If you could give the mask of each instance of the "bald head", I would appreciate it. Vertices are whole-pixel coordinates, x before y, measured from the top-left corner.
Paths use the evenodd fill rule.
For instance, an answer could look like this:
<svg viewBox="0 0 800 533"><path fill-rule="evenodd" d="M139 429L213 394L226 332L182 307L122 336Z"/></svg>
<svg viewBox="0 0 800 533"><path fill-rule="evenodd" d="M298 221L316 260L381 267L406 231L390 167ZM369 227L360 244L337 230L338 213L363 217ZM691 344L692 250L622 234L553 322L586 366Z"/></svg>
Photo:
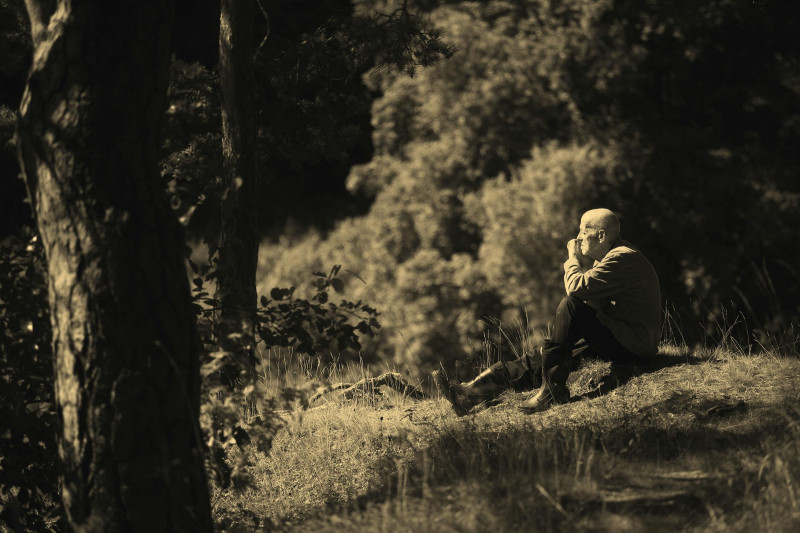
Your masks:
<svg viewBox="0 0 800 533"><path fill-rule="evenodd" d="M610 210L603 208L588 210L581 218L581 227L590 227L596 229L603 229L608 239L613 243L620 237L620 222L616 215Z"/></svg>
<svg viewBox="0 0 800 533"><path fill-rule="evenodd" d="M606 208L589 210L581 216L580 227L580 232L577 239L581 249L581 253L598 261L602 259L611 248L615 246L620 237L620 222L614 213Z"/></svg>

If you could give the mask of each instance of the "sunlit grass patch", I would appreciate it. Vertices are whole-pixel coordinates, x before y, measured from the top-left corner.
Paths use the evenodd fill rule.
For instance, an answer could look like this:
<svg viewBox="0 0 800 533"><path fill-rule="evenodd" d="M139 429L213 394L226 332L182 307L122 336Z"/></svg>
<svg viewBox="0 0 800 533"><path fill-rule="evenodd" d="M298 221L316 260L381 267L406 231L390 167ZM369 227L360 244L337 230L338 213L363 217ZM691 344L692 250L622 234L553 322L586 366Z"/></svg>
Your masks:
<svg viewBox="0 0 800 533"><path fill-rule="evenodd" d="M522 415L515 407L527 394L507 392L498 404L459 418L442 398L417 401L403 396L347 399L332 397L310 409L289 412L268 456L258 456L250 467L256 485L242 493L225 492L215 495L216 513L282 530L315 531L514 531L534 528L549 531L628 531L685 529L699 531L761 530L761 523L770 525L769 531L794 531L800 516L797 503L800 480L800 379L800 359L767 353L752 355L662 347L663 367L616 377L610 364L591 360L570 375L573 401L537 415ZM299 366L294 384L301 384L300 376L321 382L329 379L358 380L368 372L357 366L330 368ZM599 388L609 375L616 386L603 392Z"/></svg>

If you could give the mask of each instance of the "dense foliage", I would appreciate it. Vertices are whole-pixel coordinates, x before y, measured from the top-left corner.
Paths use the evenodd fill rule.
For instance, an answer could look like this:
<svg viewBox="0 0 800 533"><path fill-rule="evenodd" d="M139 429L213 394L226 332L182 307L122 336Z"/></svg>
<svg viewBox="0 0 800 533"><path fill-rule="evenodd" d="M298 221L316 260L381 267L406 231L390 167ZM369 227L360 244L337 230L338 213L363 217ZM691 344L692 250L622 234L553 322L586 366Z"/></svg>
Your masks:
<svg viewBox="0 0 800 533"><path fill-rule="evenodd" d="M657 266L668 308L686 316L682 331L688 340L701 339L727 307L729 317L743 312L757 342L777 342L800 318L800 279L795 230L800 224L800 50L796 45L800 5L783 1L714 0L701 4L624 0L494 0L486 2L419 0L423 17L409 17L401 0L337 0L309 9L311 2L271 2L269 17L255 26L266 39L257 53L259 135L265 169L264 219L272 232L285 234L263 245L259 285L262 340L308 353L334 353L380 365L399 365L420 372L481 356L488 322L544 328L560 296L564 243L576 233L579 214L590 207L609 206L621 216L625 237L639 245ZM32 233L0 245L0 420L0 526L36 530L58 527L50 332L41 253ZM174 62L161 168L177 212L195 240L217 234L221 167L219 93L214 64ZM11 141L16 107L30 57L30 40L21 0L0 0L0 169L6 201L23 194ZM243 403L263 414L260 446L266 449L278 423L272 416L275 404L250 386L229 395L215 379L228 354L213 351L205 359L204 373L210 398L203 415L218 467L223 448L253 439L241 427ZM18 225L28 207L18 202L0 212L5 224ZM208 263L194 294L213 307L213 298L204 293ZM236 472L217 472L220 485L243 483ZM288 217L320 231L293 232ZM331 290L348 299L335 304L328 297ZM320 271L315 284L304 283L313 271ZM345 176L349 199L340 189Z"/></svg>
<svg viewBox="0 0 800 533"><path fill-rule="evenodd" d="M666 303L687 318L685 325L701 323L699 331L685 331L690 340L701 340L723 311L747 314L759 342L767 342L799 317L800 285L793 242L800 212L799 161L795 147L800 139L799 49L793 43L800 8L786 1L758 6L740 0L717 0L698 5L604 0L526 0L487 2L424 2L432 21L456 50L450 59L421 70L412 79L387 69L366 75L365 82L381 96L372 105L374 155L370 161L351 169L348 189L374 198L368 214L343 221L332 233L284 239L266 247L262 255L263 287L294 282L298 273L340 262L367 282L351 286L354 293L385 308L385 334L366 349L380 359L425 370L445 361L478 354L486 316L545 326L560 295L564 243L575 234L581 211L605 205L621 215L624 237L640 246L659 271Z"/></svg>
<svg viewBox="0 0 800 533"><path fill-rule="evenodd" d="M43 252L36 236L28 232L22 236L9 238L0 243L0 419L2 423L0 436L0 529L39 531L58 530L60 522L56 459L56 418L53 400L51 333L48 309Z"/></svg>
<svg viewBox="0 0 800 533"><path fill-rule="evenodd" d="M363 212L368 204L366 197L349 195L343 185L352 163L366 161L371 155L370 122L371 91L360 79L370 68L392 68L406 76L453 53L425 17L417 17L412 5L353 10L351 0L332 0L322 3L304 0L269 2L255 12L253 41L259 43L252 58L256 92L252 96L258 132L261 201L263 205L258 217L261 231L276 236L290 226L330 226L336 218ZM170 99L162 158L162 171L179 213L193 238L214 242L218 233L220 196L225 193L220 180L222 161L219 81L215 61L197 61L189 50L181 54L173 65L170 87ZM208 34L206 40L216 39L216 35Z"/></svg>
<svg viewBox="0 0 800 533"><path fill-rule="evenodd" d="M255 363L247 360L247 351L223 349L220 345L219 301L204 288L216 277L216 270L207 264L199 265L189 259L188 263L192 273L193 306L197 314L201 340L206 348L200 355L203 393L200 420L205 433L208 448L207 467L216 485L224 489L231 487L240 490L252 485L247 469L251 464L254 449L263 454L268 454L273 439L283 424L277 410L298 406L307 407L307 400L315 383L308 383L304 388L284 387L276 393L267 394L257 368L271 367L270 355ZM271 355L273 348L289 354L304 354L318 357L318 362L331 363L324 355L334 353L358 353L362 337L373 337L381 325L378 319L380 313L366 303L333 299L332 293L340 293L345 286L339 275L341 265L336 265L327 273L313 272L313 293L308 299L295 297L295 288L272 288L269 298L262 296L257 310L256 340Z"/></svg>

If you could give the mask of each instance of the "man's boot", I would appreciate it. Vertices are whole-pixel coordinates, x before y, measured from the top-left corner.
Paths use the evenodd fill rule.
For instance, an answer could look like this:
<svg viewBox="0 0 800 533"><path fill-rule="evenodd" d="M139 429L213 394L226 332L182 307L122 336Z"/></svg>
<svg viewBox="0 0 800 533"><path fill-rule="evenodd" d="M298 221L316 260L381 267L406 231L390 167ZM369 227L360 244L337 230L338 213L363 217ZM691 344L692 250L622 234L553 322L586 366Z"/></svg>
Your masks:
<svg viewBox="0 0 800 533"><path fill-rule="evenodd" d="M493 366L484 371L471 381L466 383L455 383L447 379L441 371L433 371L432 377L439 391L450 403L459 416L464 416L476 405L496 398L505 390L509 388L508 383L509 379L508 372L505 368Z"/></svg>
<svg viewBox="0 0 800 533"><path fill-rule="evenodd" d="M567 403L570 396L566 383L572 360L572 353L570 348L565 344L547 340L542 351L542 384L537 393L522 404L519 409L526 413L532 413L544 411L555 405Z"/></svg>
<svg viewBox="0 0 800 533"><path fill-rule="evenodd" d="M545 411L553 406L563 404L569 402L570 394L566 384L556 383L545 379L536 394L524 402L519 406L519 410L527 414Z"/></svg>
<svg viewBox="0 0 800 533"><path fill-rule="evenodd" d="M451 405L458 416L464 416L475 404L470 398L468 393L463 385L453 382L446 378L442 371L437 370L432 373L432 377L435 384L440 393L445 397Z"/></svg>

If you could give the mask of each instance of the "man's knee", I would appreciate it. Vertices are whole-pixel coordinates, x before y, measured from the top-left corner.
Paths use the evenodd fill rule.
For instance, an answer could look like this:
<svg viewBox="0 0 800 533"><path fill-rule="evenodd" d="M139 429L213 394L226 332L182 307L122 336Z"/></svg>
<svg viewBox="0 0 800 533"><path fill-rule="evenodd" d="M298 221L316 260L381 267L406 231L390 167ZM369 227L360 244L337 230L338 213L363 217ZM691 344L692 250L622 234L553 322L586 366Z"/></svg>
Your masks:
<svg viewBox="0 0 800 533"><path fill-rule="evenodd" d="M596 310L583 301L576 297L572 296L566 296L561 301L556 312L557 320L559 316L570 324L570 329L577 328L574 332L579 334L578 339L583 335L582 331L583 327L595 320Z"/></svg>
<svg viewBox="0 0 800 533"><path fill-rule="evenodd" d="M565 313L574 316L576 312L581 306L586 305L583 301L578 298L574 296L565 296L561 301L557 309L557 313Z"/></svg>

